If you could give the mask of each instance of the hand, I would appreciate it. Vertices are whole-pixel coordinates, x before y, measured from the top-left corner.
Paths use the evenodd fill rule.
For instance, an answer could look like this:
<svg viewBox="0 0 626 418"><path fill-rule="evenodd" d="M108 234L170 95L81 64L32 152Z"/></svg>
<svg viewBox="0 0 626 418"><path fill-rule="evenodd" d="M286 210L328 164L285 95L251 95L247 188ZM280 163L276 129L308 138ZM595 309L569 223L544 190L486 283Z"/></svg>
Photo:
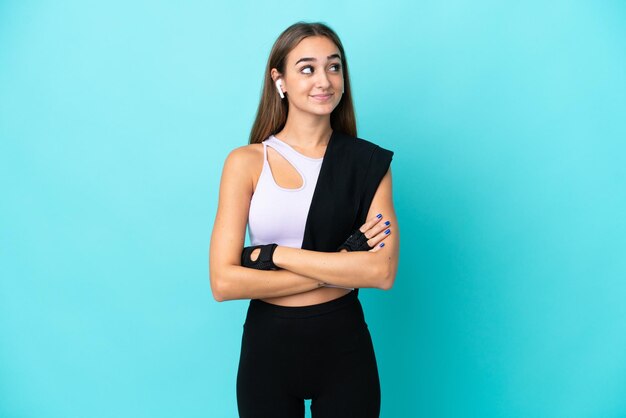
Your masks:
<svg viewBox="0 0 626 418"><path fill-rule="evenodd" d="M366 251L375 252L383 248L377 245L391 233L391 229L389 227L389 220L381 223L382 217L375 216L362 225L362 226L354 231L351 235L337 250L341 252L352 251ZM388 229L390 233L385 233Z"/></svg>
<svg viewBox="0 0 626 418"><path fill-rule="evenodd" d="M274 243L270 244L250 246L243 248L241 258L241 265L244 267L252 268L260 270L278 270L279 268L274 263L272 258L275 250L278 245Z"/></svg>

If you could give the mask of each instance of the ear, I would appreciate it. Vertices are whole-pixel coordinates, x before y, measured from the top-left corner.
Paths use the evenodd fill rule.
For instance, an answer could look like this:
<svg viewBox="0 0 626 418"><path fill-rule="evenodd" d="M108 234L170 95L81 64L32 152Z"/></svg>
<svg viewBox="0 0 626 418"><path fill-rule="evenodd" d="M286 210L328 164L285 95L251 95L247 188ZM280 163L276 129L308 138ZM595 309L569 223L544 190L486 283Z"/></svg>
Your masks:
<svg viewBox="0 0 626 418"><path fill-rule="evenodd" d="M273 82L275 83L277 79L282 78L282 74L275 68L272 68L270 72L270 76L271 76Z"/></svg>

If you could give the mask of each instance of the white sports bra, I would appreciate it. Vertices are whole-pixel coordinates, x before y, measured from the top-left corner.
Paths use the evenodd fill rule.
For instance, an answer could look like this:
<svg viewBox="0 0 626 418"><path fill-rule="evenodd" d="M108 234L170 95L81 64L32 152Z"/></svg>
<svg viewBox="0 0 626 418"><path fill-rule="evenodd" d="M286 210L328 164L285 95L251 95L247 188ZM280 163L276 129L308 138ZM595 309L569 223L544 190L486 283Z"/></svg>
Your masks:
<svg viewBox="0 0 626 418"><path fill-rule="evenodd" d="M263 167L251 200L248 218L248 228L251 245L259 245L272 243L295 248L301 248L303 240L306 221L323 159L307 157L273 135L262 142L264 149L264 156ZM284 188L275 183L267 158L267 146L271 147L284 157L296 170L301 176L303 183L299 188ZM346 287L329 285L325 287Z"/></svg>
<svg viewBox="0 0 626 418"><path fill-rule="evenodd" d="M305 224L323 158L315 159L302 155L290 146L272 135L262 142L264 149L264 156L263 167L253 195L251 199L248 222L251 245L258 245L271 243L296 248L301 248L304 235ZM272 174L267 158L267 146L271 146L293 166L303 179L303 184L298 188L283 188L276 183Z"/></svg>

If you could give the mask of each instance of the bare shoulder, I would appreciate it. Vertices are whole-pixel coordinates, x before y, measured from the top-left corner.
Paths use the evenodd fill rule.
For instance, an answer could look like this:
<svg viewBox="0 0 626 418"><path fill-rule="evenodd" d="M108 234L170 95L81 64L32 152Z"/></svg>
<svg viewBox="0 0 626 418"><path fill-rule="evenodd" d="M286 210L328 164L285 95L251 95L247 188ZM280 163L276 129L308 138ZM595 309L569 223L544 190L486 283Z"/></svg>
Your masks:
<svg viewBox="0 0 626 418"><path fill-rule="evenodd" d="M229 183L234 177L238 178L239 187L244 187L250 195L254 192L259 177L263 167L263 145L259 143L254 144L250 144L238 147L232 150L228 155L224 164L222 176L223 181Z"/></svg>
<svg viewBox="0 0 626 418"><path fill-rule="evenodd" d="M245 145L235 148L228 154L227 158L227 162L231 162L235 164L243 164L252 163L260 156L262 157L263 150L262 148L262 144L251 144Z"/></svg>
<svg viewBox="0 0 626 418"><path fill-rule="evenodd" d="M251 175L262 165L263 153L263 148L262 144L250 144L234 148L227 156L224 165L224 174L229 175L227 174L236 173L241 174L246 173Z"/></svg>

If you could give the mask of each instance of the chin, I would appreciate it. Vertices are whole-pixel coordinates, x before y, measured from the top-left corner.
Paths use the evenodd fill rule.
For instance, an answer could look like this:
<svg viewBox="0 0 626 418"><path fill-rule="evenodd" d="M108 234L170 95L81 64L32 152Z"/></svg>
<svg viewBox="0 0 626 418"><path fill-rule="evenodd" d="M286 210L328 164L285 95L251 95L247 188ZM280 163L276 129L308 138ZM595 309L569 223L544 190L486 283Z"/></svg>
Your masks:
<svg viewBox="0 0 626 418"><path fill-rule="evenodd" d="M334 109L333 107L332 109L324 110L319 109L310 111L310 113L320 116L323 116L331 114Z"/></svg>
<svg viewBox="0 0 626 418"><path fill-rule="evenodd" d="M330 103L323 105L319 105L310 107L310 109L311 113L322 114L328 114L332 112L337 107L338 103Z"/></svg>

